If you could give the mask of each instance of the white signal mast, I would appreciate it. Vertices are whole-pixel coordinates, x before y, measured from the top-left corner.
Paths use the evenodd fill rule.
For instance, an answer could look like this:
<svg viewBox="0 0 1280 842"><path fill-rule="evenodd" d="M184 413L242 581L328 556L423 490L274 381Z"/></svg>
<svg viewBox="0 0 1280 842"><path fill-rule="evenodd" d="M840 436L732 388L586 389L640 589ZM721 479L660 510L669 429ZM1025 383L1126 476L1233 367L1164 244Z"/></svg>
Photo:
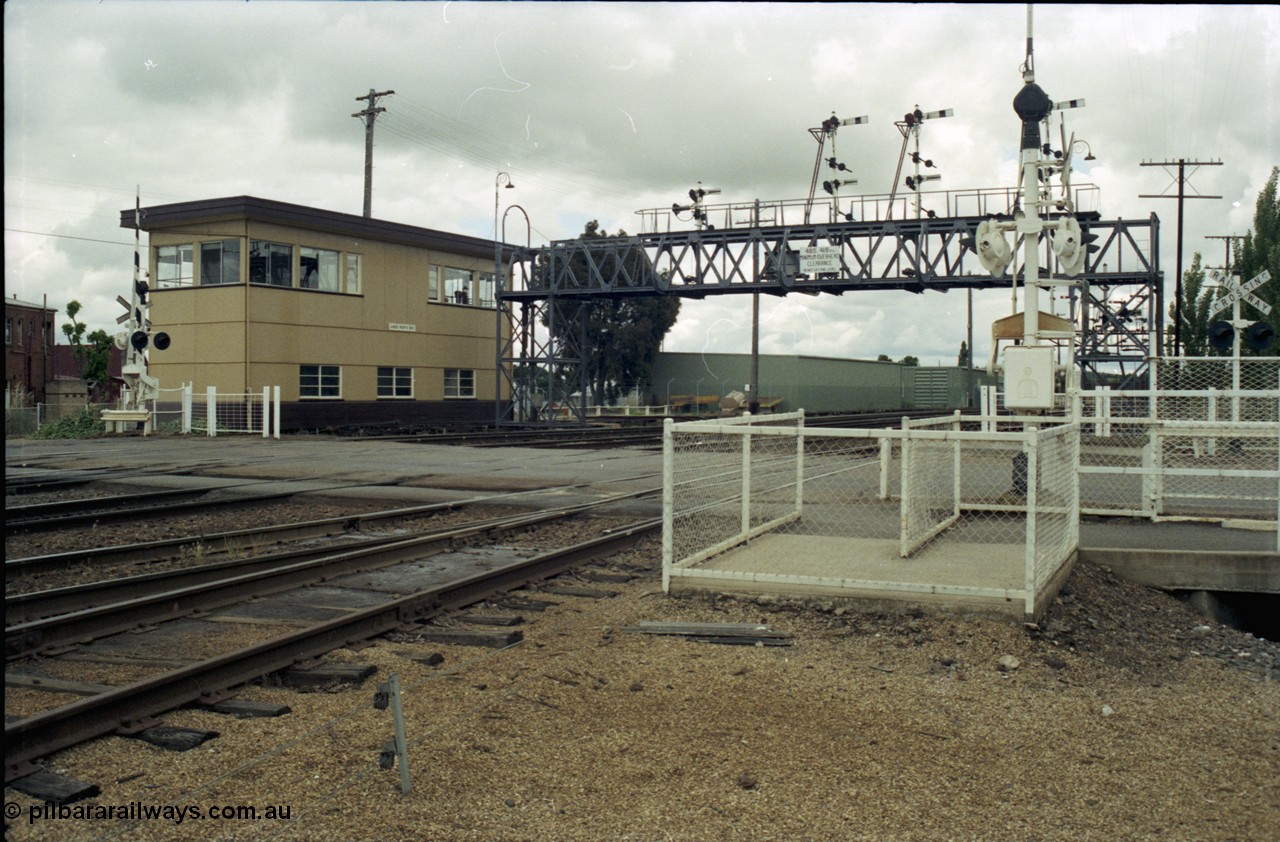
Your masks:
<svg viewBox="0 0 1280 842"><path fill-rule="evenodd" d="M1035 82L1032 25L1032 4L1027 5L1026 59L1022 69L1024 85L1013 101L1013 107L1021 122L1018 206L1012 221L988 220L979 225L975 245L982 265L995 276L1003 274L1013 256L1003 234L1011 231L1022 241L1024 302L1022 346L1005 351L1004 368L1006 407L1049 410L1053 405L1055 367L1052 346L1041 345L1044 339L1071 339L1071 358L1062 365L1069 371L1074 364L1074 330L1070 336L1057 335L1062 331L1041 330L1039 301L1041 289L1064 283L1040 277L1039 237L1048 230L1052 252L1056 255L1059 273L1069 278L1079 274L1084 268L1087 248L1083 242L1070 191L1070 160L1076 141L1073 136L1055 160L1042 137L1042 124L1046 135L1051 112L1085 105L1083 98L1055 103ZM1049 179L1054 170L1060 173L1063 193L1055 199ZM1054 210L1066 213L1054 219L1043 217Z"/></svg>

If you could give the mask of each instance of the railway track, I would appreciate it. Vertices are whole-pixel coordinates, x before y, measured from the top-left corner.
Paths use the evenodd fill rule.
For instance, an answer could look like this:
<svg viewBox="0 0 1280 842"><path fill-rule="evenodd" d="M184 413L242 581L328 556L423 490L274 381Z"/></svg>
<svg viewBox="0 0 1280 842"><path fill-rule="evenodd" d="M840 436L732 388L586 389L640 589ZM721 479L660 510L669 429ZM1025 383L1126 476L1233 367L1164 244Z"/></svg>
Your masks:
<svg viewBox="0 0 1280 842"><path fill-rule="evenodd" d="M542 492L538 491L518 491L490 494L440 503L400 507L377 511L151 541L8 559L4 563L6 583L50 572L122 563L138 564L194 557L214 557L227 553L242 553L299 542L329 539L387 527L398 522L430 517L475 506L519 506L522 498ZM643 474L603 482L581 483L563 486L561 490L581 490L614 482L641 482L657 480L657 474ZM657 491L656 486L647 490Z"/></svg>
<svg viewBox="0 0 1280 842"><path fill-rule="evenodd" d="M295 490L257 495L251 494L217 497L220 493L257 483L241 483L230 485L189 489L174 489L82 498L5 507L6 530L11 533L54 530L87 524L131 520L143 517L152 517L239 505L252 505L268 500L285 498L294 495Z"/></svg>
<svg viewBox="0 0 1280 842"><path fill-rule="evenodd" d="M367 440L431 444L449 444L476 447L522 447L545 448L602 447L658 447L662 438L662 417L648 419L619 419L615 422L601 421L599 426L501 430L483 430L455 433L436 433L417 435L368 436ZM808 416L805 421L807 427L845 427L866 428L898 425L903 417L918 418L943 414L943 410L927 409ZM705 416L692 416L675 419L683 421L712 420ZM624 422L629 426L616 426Z"/></svg>
<svg viewBox="0 0 1280 842"><path fill-rule="evenodd" d="M593 503L534 513L487 519L461 526L371 539L349 548L316 547L119 578L37 592L5 595L5 658L12 659L190 615L359 572L381 569L407 561L417 561L461 545L472 545L575 517L602 505ZM603 503L635 498L637 494L624 494Z"/></svg>
<svg viewBox="0 0 1280 842"><path fill-rule="evenodd" d="M123 728L143 728L157 715L189 703L225 695L232 687L319 657L335 648L352 645L561 573L569 568L622 551L658 529L658 521L641 522L551 551L492 544L495 538L580 516L599 506L583 504L556 511L493 519L466 527L389 540L317 558L270 556L233 564L111 582L6 600L7 676L40 663L25 657L36 651L53 656L60 648L86 660L175 651L174 640L193 635L207 641L231 623L265 613L278 622L295 623L294 630L170 669L124 687L106 689L78 701L6 724L6 782L29 773L38 757ZM149 632L121 636L120 631L141 625ZM79 600L93 600L97 607L75 608ZM309 618L304 628L295 628L300 618Z"/></svg>
<svg viewBox="0 0 1280 842"><path fill-rule="evenodd" d="M181 706L223 698L241 684L315 660L334 649L359 646L390 631L416 628L448 611L480 602L622 552L661 529L658 520L642 520L550 549L516 539L512 533L550 523L555 513L540 513L409 536L386 536L343 548L294 548L249 560L226 559L178 573L160 573L41 594L22 594L6 600L6 655L17 686L39 686L41 665L58 656L100 664L129 663L146 675L123 686L96 685L76 701L6 722L6 782L28 774L40 758L104 734L139 731L157 723L156 717ZM458 507L456 503L413 507L283 526L269 537L260 530L159 542L163 546L111 548L6 563L6 580L40 569L99 562L106 556L135 560L144 553L171 557L185 546L243 548L247 541L269 546L287 535L331 538L370 523L403 519ZM619 495L559 512L560 519L578 517L635 494ZM179 643L193 640L201 642L199 658ZM862 419L869 424L895 424L901 412L890 418ZM19 682L24 670L34 673L35 684ZM517 495L489 495L474 500L488 502Z"/></svg>

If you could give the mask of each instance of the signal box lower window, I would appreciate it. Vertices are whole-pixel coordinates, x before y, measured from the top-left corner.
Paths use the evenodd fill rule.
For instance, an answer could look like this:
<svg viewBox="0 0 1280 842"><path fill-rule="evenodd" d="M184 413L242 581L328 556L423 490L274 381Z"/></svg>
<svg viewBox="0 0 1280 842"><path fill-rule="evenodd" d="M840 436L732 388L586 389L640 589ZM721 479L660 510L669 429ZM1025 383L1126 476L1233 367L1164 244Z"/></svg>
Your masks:
<svg viewBox="0 0 1280 842"><path fill-rule="evenodd" d="M341 371L340 366L332 365L300 365L299 398L341 398Z"/></svg>
<svg viewBox="0 0 1280 842"><path fill-rule="evenodd" d="M413 398L413 384L412 367L377 367L377 395L378 399L389 398Z"/></svg>
<svg viewBox="0 0 1280 842"><path fill-rule="evenodd" d="M445 369L444 395L445 399L454 398L475 398L475 370Z"/></svg>

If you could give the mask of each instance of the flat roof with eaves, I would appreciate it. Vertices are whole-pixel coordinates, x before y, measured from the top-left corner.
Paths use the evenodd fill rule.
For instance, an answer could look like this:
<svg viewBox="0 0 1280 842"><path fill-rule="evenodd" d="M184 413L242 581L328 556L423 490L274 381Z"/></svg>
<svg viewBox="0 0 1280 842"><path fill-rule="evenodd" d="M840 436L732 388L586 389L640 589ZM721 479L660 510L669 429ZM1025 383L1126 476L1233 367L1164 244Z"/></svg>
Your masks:
<svg viewBox="0 0 1280 842"><path fill-rule="evenodd" d="M141 207L141 225L135 227L135 208L120 210L120 226L130 230L139 227L144 231L157 231L208 222L244 219L366 239L399 244L475 257L494 257L494 241L366 217L248 196L239 196Z"/></svg>

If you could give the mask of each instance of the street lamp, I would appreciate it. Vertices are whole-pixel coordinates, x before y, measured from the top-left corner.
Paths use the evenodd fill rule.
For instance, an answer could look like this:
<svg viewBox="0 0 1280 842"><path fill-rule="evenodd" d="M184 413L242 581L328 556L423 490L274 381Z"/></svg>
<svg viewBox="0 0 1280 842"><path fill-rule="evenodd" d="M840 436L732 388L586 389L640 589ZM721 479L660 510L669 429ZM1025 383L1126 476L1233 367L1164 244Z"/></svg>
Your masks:
<svg viewBox="0 0 1280 842"><path fill-rule="evenodd" d="M666 386L666 414L671 414L671 384L676 378L674 377L669 379Z"/></svg>
<svg viewBox="0 0 1280 842"><path fill-rule="evenodd" d="M1083 160L1088 161L1092 161L1096 159L1092 152L1091 147L1087 141L1081 140L1074 140L1072 143L1072 153L1076 145L1082 144L1086 146L1087 153Z"/></svg>
<svg viewBox="0 0 1280 842"><path fill-rule="evenodd" d="M501 283L501 245L499 239L499 193L505 179L505 188L510 189L515 187L508 172L499 172L495 179L494 242L494 278L495 338L495 345L497 349L495 363L495 426L501 425L502 416L501 387L502 382L501 369L502 362L501 357L501 311L498 300Z"/></svg>
<svg viewBox="0 0 1280 842"><path fill-rule="evenodd" d="M519 352L517 357L523 361L521 367L521 383L514 383L515 374L514 367L511 376L513 383L513 420L522 421L528 420L528 399L532 392L527 350L530 346L528 321L526 308L525 317L522 321L522 334L518 339ZM494 279L494 296L493 303L496 314L496 339L498 347L497 364L500 373L502 362L502 349L504 345L502 337L503 317L503 307L501 301L501 290L504 279L504 274L499 266ZM526 254L531 247L531 223L527 212L518 203L507 207L502 213L500 243L505 244L507 215L513 210L519 211L524 217L526 224ZM514 348L518 342L514 332L514 325L508 324L513 333L507 346ZM514 284L514 274L509 280ZM512 262L515 257L513 249Z"/></svg>

